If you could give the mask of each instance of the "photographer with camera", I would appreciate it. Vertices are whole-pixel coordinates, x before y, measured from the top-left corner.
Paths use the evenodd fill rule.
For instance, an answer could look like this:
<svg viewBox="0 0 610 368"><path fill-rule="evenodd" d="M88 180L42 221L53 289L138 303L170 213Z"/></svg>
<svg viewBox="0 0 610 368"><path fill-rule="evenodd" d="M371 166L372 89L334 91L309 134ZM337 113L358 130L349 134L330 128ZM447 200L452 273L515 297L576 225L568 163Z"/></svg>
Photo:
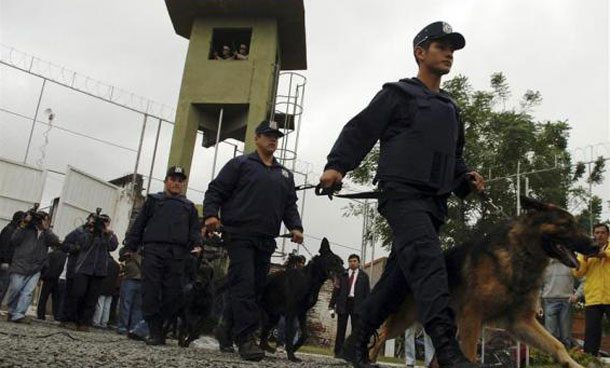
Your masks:
<svg viewBox="0 0 610 368"><path fill-rule="evenodd" d="M104 214L99 214L102 210L98 208L97 212L84 230L69 240L74 243L67 245L73 249L79 249L75 264L70 301L66 307L67 316L72 316L76 325L76 330L88 332L100 292L102 282L107 275L111 255L108 253L118 248L118 239L109 227L110 217Z"/></svg>
<svg viewBox="0 0 610 368"><path fill-rule="evenodd" d="M78 239L87 232L89 228L93 226L95 218L95 213L90 213L87 218L86 223L78 227L69 233L65 238L61 248L67 255L67 260L64 266L64 270L60 278L65 278L65 292L63 295L62 310L60 316L62 323L60 326L72 329L76 329L75 321L76 323L75 316L71 314L76 308L72 305L75 303L72 291L73 289L74 271L79 252L80 252L80 246L78 243Z"/></svg>
<svg viewBox="0 0 610 368"><path fill-rule="evenodd" d="M47 257L49 247L59 245L59 239L50 229L50 219L48 213L41 211L37 211L37 205L32 209L28 211L21 226L12 234L11 241L15 248L11 264L8 269L10 281L7 293L8 315L7 320L18 323L27 322L25 316L32 299L32 293L37 284L40 277L40 272Z"/></svg>
<svg viewBox="0 0 610 368"><path fill-rule="evenodd" d="M13 214L12 221L5 226L0 233L0 305L1 305L7 290L9 283L9 274L8 269L11 262L14 250L14 246L11 240L11 238L14 232L20 225L23 221L25 214L23 211L18 211Z"/></svg>

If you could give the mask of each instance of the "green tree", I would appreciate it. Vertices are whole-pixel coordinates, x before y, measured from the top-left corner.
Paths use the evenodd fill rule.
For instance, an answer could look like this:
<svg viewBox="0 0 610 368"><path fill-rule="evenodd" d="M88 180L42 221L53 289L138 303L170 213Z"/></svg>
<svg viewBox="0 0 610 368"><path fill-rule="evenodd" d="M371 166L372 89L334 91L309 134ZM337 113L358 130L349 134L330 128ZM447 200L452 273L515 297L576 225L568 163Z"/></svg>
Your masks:
<svg viewBox="0 0 610 368"><path fill-rule="evenodd" d="M460 107L466 135L465 160L470 167L480 172L488 182L488 192L494 203L502 207L507 215L516 216L516 173L519 168L521 175L522 193L524 193L524 178L528 177L530 190L528 194L540 200L557 204L566 208L574 197L586 198L586 192L576 184L585 172L579 172L579 167L572 164L567 148L570 127L566 121L536 121L530 112L543 101L539 92L528 90L522 97L518 108L507 108L508 99L512 95L508 82L502 73L495 73L490 77L490 91L473 89L467 77L459 75L443 83L443 89L450 93ZM442 232L441 239L447 248L460 243L476 234L484 234L505 218L473 195L464 201L453 197L449 200L449 219ZM359 185L370 185L375 174L379 155L379 146L375 146L359 168L348 174L348 180ZM384 220L376 211L370 211L373 215L371 233L380 238L384 246L391 245L391 232ZM362 215L362 204L349 204L346 215ZM598 176L603 176L603 168Z"/></svg>

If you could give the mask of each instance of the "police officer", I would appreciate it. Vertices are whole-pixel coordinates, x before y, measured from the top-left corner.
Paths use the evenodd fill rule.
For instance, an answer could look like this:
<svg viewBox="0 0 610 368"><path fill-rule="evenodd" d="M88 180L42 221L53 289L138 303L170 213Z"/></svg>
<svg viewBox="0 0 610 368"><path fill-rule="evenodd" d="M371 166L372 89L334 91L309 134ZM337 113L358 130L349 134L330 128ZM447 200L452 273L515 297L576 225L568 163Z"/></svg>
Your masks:
<svg viewBox="0 0 610 368"><path fill-rule="evenodd" d="M282 220L292 234L292 242L303 243L303 230L297 207L297 200L293 175L272 156L277 148L277 139L283 136L276 122L262 121L256 129L255 143L257 148L253 153L242 155L229 161L210 184L205 194L204 205L205 233L220 229L219 210L221 214L223 230L231 237L228 248L229 262L229 303L230 313L222 312L225 317L232 314L232 335L236 340L242 359L258 361L264 357L264 352L256 344L253 334L259 325L259 310L258 303L270 265L271 256L276 246L274 238L278 236Z"/></svg>
<svg viewBox="0 0 610 368"><path fill-rule="evenodd" d="M420 320L433 341L440 367L476 367L463 356L455 338L456 332L453 312L450 308L447 275L438 237L438 232L447 215L447 199L452 192L462 197L472 190L483 191L483 178L465 165L463 158L464 129L457 106L447 93L440 89L441 77L451 70L454 51L465 47L465 38L443 22L435 22L424 28L413 40L414 55L419 68L417 77L386 84L366 108L351 120L343 129L328 157L328 161L320 181L324 188L341 182L347 172L356 168L378 140L381 144L377 175L381 193L379 212L385 217L393 231L394 243L383 274L370 295L356 312L359 324L344 346L344 358L359 368L373 367L368 361L366 347L370 337L386 318L397 310L409 289L413 292Z"/></svg>
<svg viewBox="0 0 610 368"><path fill-rule="evenodd" d="M125 243L128 250L136 252L142 244L142 312L150 331L149 345L165 345L165 337L162 332L163 321L174 318L175 311L174 306L179 304L183 289L184 262L189 252L198 253L202 251L201 229L196 208L184 195L187 176L184 169L178 166L173 166L168 169L164 182L164 192L149 195L133 225L126 235Z"/></svg>

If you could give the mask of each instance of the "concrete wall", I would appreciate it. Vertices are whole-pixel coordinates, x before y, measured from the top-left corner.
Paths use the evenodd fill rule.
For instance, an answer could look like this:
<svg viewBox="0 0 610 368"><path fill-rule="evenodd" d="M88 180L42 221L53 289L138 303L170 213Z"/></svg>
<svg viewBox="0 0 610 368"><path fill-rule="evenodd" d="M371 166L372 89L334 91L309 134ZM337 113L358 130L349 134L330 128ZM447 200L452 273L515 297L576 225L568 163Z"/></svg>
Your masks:
<svg viewBox="0 0 610 368"><path fill-rule="evenodd" d="M218 123L218 112L221 107L229 105L243 105L244 110L238 121L223 120L223 130L239 133L242 137L231 136L246 142L245 152L253 150L254 129L263 119L267 118L272 105L275 82L276 59L279 40L276 20L272 18L197 18L193 24L177 110L169 161L169 165L182 165L189 173L197 130L203 128L215 131ZM214 28L251 29L250 51L248 60L209 60ZM206 114L202 109L208 109Z"/></svg>

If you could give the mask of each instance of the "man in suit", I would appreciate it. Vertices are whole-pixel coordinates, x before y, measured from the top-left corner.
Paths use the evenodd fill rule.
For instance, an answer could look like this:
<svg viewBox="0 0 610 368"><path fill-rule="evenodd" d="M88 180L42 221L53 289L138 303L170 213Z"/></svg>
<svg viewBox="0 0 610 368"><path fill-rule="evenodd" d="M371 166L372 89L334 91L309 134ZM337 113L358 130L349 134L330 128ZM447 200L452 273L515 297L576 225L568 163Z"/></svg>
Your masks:
<svg viewBox="0 0 610 368"><path fill-rule="evenodd" d="M349 267L348 271L339 278L338 285L335 285L329 306L330 313L334 317L335 311L338 315L338 324L334 351L335 357L339 357L344 343L348 317L350 317L352 330L353 332L358 322L357 317L354 313L356 309L369 294L370 288L368 275L360 269L360 259L358 255L353 254L348 257L348 263Z"/></svg>

